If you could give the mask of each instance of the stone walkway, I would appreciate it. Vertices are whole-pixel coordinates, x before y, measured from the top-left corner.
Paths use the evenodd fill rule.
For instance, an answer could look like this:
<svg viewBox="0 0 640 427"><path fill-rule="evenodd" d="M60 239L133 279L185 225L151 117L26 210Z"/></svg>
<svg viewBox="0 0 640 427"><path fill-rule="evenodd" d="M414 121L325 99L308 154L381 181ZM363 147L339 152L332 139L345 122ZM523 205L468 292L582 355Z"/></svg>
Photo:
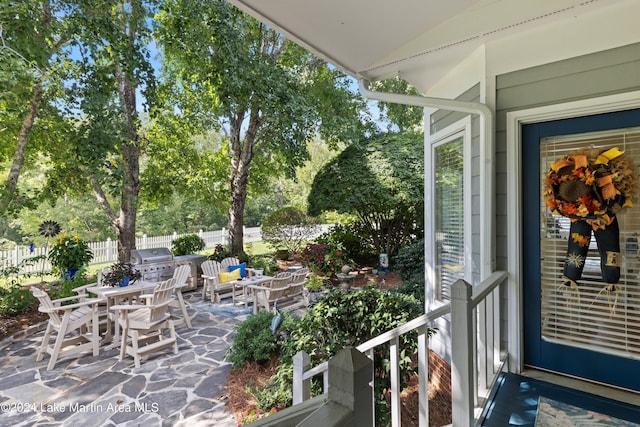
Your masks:
<svg viewBox="0 0 640 427"><path fill-rule="evenodd" d="M118 362L119 348L101 352L95 359L90 353L59 360L53 371L46 371L49 355L39 362L34 361L36 350L43 337L43 330L6 339L0 343L0 351L3 355L0 361L0 426L199 426L236 427L238 423L225 405L226 400L224 386L232 365L224 361L226 350L232 343L235 333L234 329L239 320L200 310L193 305L188 309L192 317L192 329L177 325L179 353L175 356L171 350L157 352L142 361L141 368L135 369L133 358L127 356L122 362ZM201 296L199 291L185 293L186 301L201 302Z"/></svg>

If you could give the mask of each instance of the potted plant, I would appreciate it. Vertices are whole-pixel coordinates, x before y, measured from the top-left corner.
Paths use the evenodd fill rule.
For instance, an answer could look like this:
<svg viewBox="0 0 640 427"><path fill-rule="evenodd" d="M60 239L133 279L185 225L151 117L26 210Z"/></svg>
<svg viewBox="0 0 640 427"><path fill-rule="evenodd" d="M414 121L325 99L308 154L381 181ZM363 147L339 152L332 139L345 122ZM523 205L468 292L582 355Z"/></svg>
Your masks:
<svg viewBox="0 0 640 427"><path fill-rule="evenodd" d="M60 236L51 247L48 254L48 258L55 271L72 279L77 271L88 264L93 258L93 253L86 242L76 235L71 236L65 233Z"/></svg>
<svg viewBox="0 0 640 427"><path fill-rule="evenodd" d="M325 286L324 281L316 274L312 273L309 278L305 283L305 287L309 292L309 302L314 303L318 301L322 296L324 292Z"/></svg>
<svg viewBox="0 0 640 427"><path fill-rule="evenodd" d="M205 241L199 236L196 234L190 234L176 238L172 242L172 252L174 256L190 255L203 250L206 245Z"/></svg>
<svg viewBox="0 0 640 427"><path fill-rule="evenodd" d="M114 287L115 286L121 286L119 287L127 286L142 278L141 272L135 269L132 263L115 263L110 267L108 272L103 275L103 285Z"/></svg>

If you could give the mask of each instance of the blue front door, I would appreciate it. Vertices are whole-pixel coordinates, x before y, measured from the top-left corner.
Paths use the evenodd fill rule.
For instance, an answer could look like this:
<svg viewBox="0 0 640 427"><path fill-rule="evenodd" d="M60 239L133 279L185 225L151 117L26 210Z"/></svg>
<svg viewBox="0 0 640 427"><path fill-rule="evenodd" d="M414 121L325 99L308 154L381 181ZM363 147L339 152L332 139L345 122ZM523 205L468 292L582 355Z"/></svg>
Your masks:
<svg viewBox="0 0 640 427"><path fill-rule="evenodd" d="M640 255L637 250L640 233L640 201L636 200L635 206L618 215L620 226L620 254L622 261L620 282L609 290L601 274L597 242L592 238L587 258L579 262L584 271L574 287L565 286L566 277L563 268L567 256L570 222L567 218L552 214L546 207L542 189L549 162L561 157L563 153L578 149L602 149L615 146L625 150L624 156L635 160L635 169L640 165L640 138L626 138L626 132L640 134L640 109L526 125L522 127L523 203L524 244L523 265L524 289L524 361L526 365L640 391Z"/></svg>

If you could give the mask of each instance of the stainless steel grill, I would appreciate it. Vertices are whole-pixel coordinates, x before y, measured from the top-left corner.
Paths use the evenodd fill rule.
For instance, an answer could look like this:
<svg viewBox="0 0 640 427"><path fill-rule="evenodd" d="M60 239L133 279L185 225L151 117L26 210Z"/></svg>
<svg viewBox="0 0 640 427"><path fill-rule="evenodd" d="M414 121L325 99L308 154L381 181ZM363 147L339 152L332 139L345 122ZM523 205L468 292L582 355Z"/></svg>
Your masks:
<svg viewBox="0 0 640 427"><path fill-rule="evenodd" d="M176 265L170 250L164 246L160 248L154 248L135 250L131 250L131 257L130 261L134 266L142 275L142 280L155 282L170 279L173 275Z"/></svg>
<svg viewBox="0 0 640 427"><path fill-rule="evenodd" d="M188 280L188 284L183 290L195 290L202 281L202 273L201 264L208 258L204 255L195 254L185 255L173 257L176 267L180 265L186 264L190 266L191 272L190 276Z"/></svg>

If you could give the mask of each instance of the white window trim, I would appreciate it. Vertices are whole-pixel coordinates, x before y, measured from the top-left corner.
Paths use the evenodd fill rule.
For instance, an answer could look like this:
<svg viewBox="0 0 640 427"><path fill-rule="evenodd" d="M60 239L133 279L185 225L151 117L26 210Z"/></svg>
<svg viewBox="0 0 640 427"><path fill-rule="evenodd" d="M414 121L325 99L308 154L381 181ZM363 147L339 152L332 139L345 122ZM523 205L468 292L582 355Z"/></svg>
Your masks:
<svg viewBox="0 0 640 427"><path fill-rule="evenodd" d="M443 303L438 299L436 282L435 261L436 254L435 241L435 221L434 216L435 186L435 169L433 152L434 148L458 138L463 137L464 175L464 186L463 190L464 196L464 241L465 265L464 277L471 284L473 275L472 238L472 187L471 183L472 175L472 139L471 116L467 116L462 119L440 131L433 134L425 136L426 143L425 158L425 178L425 214L425 276L425 290L427 310Z"/></svg>
<svg viewBox="0 0 640 427"><path fill-rule="evenodd" d="M520 190L522 183L522 167L521 163L522 143L521 126L527 124L631 109L640 108L640 91L619 94L510 112L507 113L507 127L506 140L507 152L507 237L508 271L508 328L509 358L508 365L511 372L522 373L524 361L524 339L523 335L524 321L522 315L523 295L522 265L523 261L522 222L522 196Z"/></svg>

